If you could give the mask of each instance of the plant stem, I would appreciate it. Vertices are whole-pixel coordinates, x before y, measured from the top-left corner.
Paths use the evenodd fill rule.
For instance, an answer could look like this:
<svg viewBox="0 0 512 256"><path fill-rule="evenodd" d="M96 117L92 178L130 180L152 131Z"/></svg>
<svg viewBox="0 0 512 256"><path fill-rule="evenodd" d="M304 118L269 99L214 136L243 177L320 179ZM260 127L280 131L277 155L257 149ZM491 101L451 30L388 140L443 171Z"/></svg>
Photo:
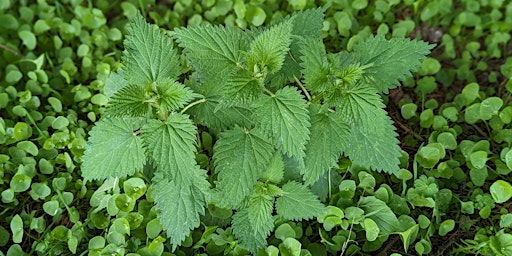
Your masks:
<svg viewBox="0 0 512 256"><path fill-rule="evenodd" d="M297 83L301 89L304 93L306 97L308 100L308 102L310 102L312 98L311 97L307 90L306 89L302 84L298 78L294 75L294 78Z"/></svg>
<svg viewBox="0 0 512 256"><path fill-rule="evenodd" d="M20 53L18 52L13 49L12 49L5 45L0 43L0 48L1 48L10 52L17 56L21 57L25 57Z"/></svg>
<svg viewBox="0 0 512 256"><path fill-rule="evenodd" d="M273 97L276 95L274 93L266 88L263 89L264 91L265 92L271 96Z"/></svg>
<svg viewBox="0 0 512 256"><path fill-rule="evenodd" d="M188 110L190 108L195 105L206 102L206 99L204 98L201 99L191 103L183 109L180 113L182 114Z"/></svg>

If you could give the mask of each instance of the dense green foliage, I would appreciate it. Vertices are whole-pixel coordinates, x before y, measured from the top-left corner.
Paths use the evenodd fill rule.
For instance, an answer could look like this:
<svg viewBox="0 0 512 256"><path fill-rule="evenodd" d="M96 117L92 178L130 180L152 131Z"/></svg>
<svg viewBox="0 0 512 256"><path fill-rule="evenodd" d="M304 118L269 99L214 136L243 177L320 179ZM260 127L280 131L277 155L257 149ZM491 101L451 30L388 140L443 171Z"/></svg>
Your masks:
<svg viewBox="0 0 512 256"><path fill-rule="evenodd" d="M0 1L0 255L136 254L141 255L244 255L259 248L258 255L350 255L401 254L436 255L453 254L510 255L512 250L511 174L512 70L511 54L512 2L499 0L429 1L405 0L288 0L197 0L124 0L113 4L105 0L15 1ZM213 42L231 42L212 62L203 61L210 53L196 48L198 39L213 47ZM437 44L428 58L414 64L425 52L405 55L402 50L426 46L417 39ZM314 14L319 6L325 15L306 23L303 14ZM219 83L227 83L229 90L219 90ZM303 9L295 19L288 15ZM418 69L409 77L410 66ZM133 36L143 30L144 37Z"/></svg>

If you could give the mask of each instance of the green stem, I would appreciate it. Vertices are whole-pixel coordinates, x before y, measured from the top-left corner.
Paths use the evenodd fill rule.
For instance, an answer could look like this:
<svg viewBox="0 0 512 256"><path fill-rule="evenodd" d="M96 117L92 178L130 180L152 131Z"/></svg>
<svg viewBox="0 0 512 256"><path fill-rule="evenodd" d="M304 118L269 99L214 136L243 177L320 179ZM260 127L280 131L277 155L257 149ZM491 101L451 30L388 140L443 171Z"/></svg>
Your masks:
<svg viewBox="0 0 512 256"><path fill-rule="evenodd" d="M275 95L275 94L266 88L263 89L264 91L265 92L271 96L274 97Z"/></svg>
<svg viewBox="0 0 512 256"><path fill-rule="evenodd" d="M294 78L297 83L301 89L304 93L306 97L308 100L308 102L311 102L312 99L309 93L297 77L294 74Z"/></svg>
<svg viewBox="0 0 512 256"><path fill-rule="evenodd" d="M26 117L27 117L28 121L29 120L39 133L39 134L45 138L48 138L43 132L37 125L35 121L30 114L31 113L27 113Z"/></svg>
<svg viewBox="0 0 512 256"><path fill-rule="evenodd" d="M0 48L1 48L10 52L17 56L21 57L25 57L20 53L18 52L13 49L12 49L5 45L0 43Z"/></svg>
<svg viewBox="0 0 512 256"><path fill-rule="evenodd" d="M180 113L182 114L188 110L190 108L198 104L206 102L206 99L204 98L202 99L201 99L191 103L183 109Z"/></svg>
<svg viewBox="0 0 512 256"><path fill-rule="evenodd" d="M142 13L142 16L145 17L146 17L146 15L143 2L142 1L142 0L137 1L139 2L140 9Z"/></svg>

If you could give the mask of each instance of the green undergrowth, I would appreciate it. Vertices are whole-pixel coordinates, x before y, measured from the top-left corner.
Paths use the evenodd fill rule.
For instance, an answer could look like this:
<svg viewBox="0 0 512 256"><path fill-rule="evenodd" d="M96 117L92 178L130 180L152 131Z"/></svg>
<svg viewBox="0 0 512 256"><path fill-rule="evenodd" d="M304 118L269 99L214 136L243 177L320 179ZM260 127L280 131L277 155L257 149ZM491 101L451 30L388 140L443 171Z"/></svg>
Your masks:
<svg viewBox="0 0 512 256"><path fill-rule="evenodd" d="M17 1L0 1L0 255L250 255L246 237L254 233L236 227L252 212L265 212L274 208L264 230L258 255L512 255L511 169L512 71L511 45L512 2L499 0L435 0L431 1L399 0L312 1L236 0L104 1L59 0ZM168 82L188 96L184 105L160 101L156 104L197 117L201 103L182 111L188 104L202 100L197 91L201 76L185 79L197 67L187 51L184 26L225 24L251 31L251 41L293 12L324 7L324 20L317 27L327 53L356 52L359 45L373 38L400 41L404 36L437 45L410 78L402 77L401 87L373 95L371 99L383 97L387 114L393 122L401 150L394 157L394 171L379 172L365 160L343 155L313 182L297 178L301 168L293 158L303 154L291 146L281 159L269 157L272 169L296 170L295 174L265 171L245 201L259 202L260 209L250 209L250 203L227 207L220 199L234 196L230 191L219 192L222 198L211 197L196 209L204 208L199 222L183 221L183 226L192 231L177 238L162 221L158 200L177 198L171 193L159 193L173 188L155 182L156 169L149 164L136 174L119 167L115 172L131 175L90 182L83 179L83 157L89 137L95 134L94 124L111 114L108 107L123 76L119 71L128 57L122 52L138 46L124 46L129 24L140 12L146 22L158 25L160 33L181 40L171 43L176 55L186 54L172 63L180 67L176 80L188 87ZM215 121L223 110L214 108L215 114L192 120L200 124L187 141L194 141L194 154L186 156L206 175L202 176L209 185L221 180L215 170L229 166L231 158L214 156L219 149L238 150L237 141L221 133L233 119L251 116L241 107L239 115L226 115ZM302 195L302 201L317 206L315 214L306 211L282 212L283 194ZM272 99L296 94L308 99L302 88L281 90L268 86L274 97L264 97L261 108L270 108L280 102ZM268 131L253 134L251 129L233 128L230 135L249 134L252 147L269 148L254 142L268 134L271 120L259 128ZM137 127L112 122L112 138L117 124L136 135L162 130L157 126ZM300 74L288 84L304 84L306 91L315 93ZM166 122L185 124L178 116L167 116ZM184 135L178 130L168 130L172 140ZM103 160L99 173L113 167ZM268 77L277 66L266 62ZM244 54L257 53L256 46L244 49ZM309 127L323 120L310 117ZM354 70L361 70L365 63L360 59ZM311 129L308 141L318 138ZM145 148L158 147L156 143L145 143ZM123 167L130 163L124 160L115 166ZM284 143L279 137L268 141ZM257 54L252 61L262 63ZM247 163L235 162L240 166L252 166ZM375 147L365 147L371 154ZM177 214L176 222L185 216ZM132 68L131 74L142 71ZM297 129L297 138L304 137ZM321 103L330 99L322 96ZM248 168L232 169L242 172Z"/></svg>

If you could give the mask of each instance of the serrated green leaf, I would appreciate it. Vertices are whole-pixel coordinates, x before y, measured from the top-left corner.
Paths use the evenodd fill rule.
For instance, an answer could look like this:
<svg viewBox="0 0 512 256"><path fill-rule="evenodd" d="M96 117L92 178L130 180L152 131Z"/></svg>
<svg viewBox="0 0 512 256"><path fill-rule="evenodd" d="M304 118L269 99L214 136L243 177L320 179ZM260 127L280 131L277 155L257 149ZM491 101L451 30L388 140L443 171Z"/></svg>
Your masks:
<svg viewBox="0 0 512 256"><path fill-rule="evenodd" d="M291 181L282 186L283 195L276 200L276 207L277 213L282 217L288 220L298 221L312 219L323 213L325 209L324 205L320 201L317 196L313 194L309 188L295 181Z"/></svg>
<svg viewBox="0 0 512 256"><path fill-rule="evenodd" d="M282 154L280 152L276 152L272 158L266 171L262 174L262 178L268 181L275 183L280 183L284 176L284 163L282 158Z"/></svg>
<svg viewBox="0 0 512 256"><path fill-rule="evenodd" d="M197 167L190 169L187 176L188 181L182 183L178 181L170 181L164 178L152 179L154 180L152 196L155 201L156 207L159 211L158 216L162 225L168 236L174 250L182 243L189 234L191 230L198 227L200 223L200 215L205 215L205 209L208 199L209 189L210 185L206 179L206 172Z"/></svg>
<svg viewBox="0 0 512 256"><path fill-rule="evenodd" d="M223 132L214 147L214 153L213 157L216 171L218 174L218 178L216 192L218 203L221 207L234 208L238 207L244 198L249 194L253 187L266 169L274 152L274 148L269 139L258 129L249 130L237 127L233 129Z"/></svg>
<svg viewBox="0 0 512 256"><path fill-rule="evenodd" d="M85 181L96 179L105 179L111 177L123 177L134 174L137 171L141 170L146 161L146 157L144 151L141 138L134 131L141 128L146 119L141 118L113 118L109 119L103 119L96 123L90 132L87 146L84 154L82 158L82 175Z"/></svg>
<svg viewBox="0 0 512 256"><path fill-rule="evenodd" d="M258 99L262 94L264 87L261 81L257 78L250 72L244 69L237 68L236 71L229 74L225 82L223 99L219 108L222 107L229 107L237 105L247 105Z"/></svg>
<svg viewBox="0 0 512 256"><path fill-rule="evenodd" d="M252 70L256 64L262 70L265 66L271 74L280 70L283 63L291 41L291 36L292 24L291 20L289 20L273 26L260 33L252 42L249 53L245 56L247 56L248 69Z"/></svg>
<svg viewBox="0 0 512 256"><path fill-rule="evenodd" d="M185 53L191 62L192 65L199 74L201 81L223 82L226 76L230 74L234 69L242 63L243 57L242 51L249 49L249 40L246 34L234 27L207 26L200 26L185 28L179 28L170 33L178 41L180 46L184 48Z"/></svg>
<svg viewBox="0 0 512 256"><path fill-rule="evenodd" d="M306 147L306 155L304 159L305 167L301 172L306 185L314 184L328 169L335 166L340 155L345 149L346 141L349 136L349 127L344 120L341 119L339 114L331 112L325 107L313 103L310 107L311 124L310 133L310 139Z"/></svg>
<svg viewBox="0 0 512 256"><path fill-rule="evenodd" d="M320 39L322 35L324 12L324 8L319 8L315 9L310 9L294 13L293 16L288 16L283 20L288 20L292 18L293 25L291 33L293 38L309 38ZM295 77L300 78L302 69L299 62L302 60L302 53L300 52L301 44L300 40L293 40L290 44L289 50L285 57L282 68L277 73L270 75L269 79L272 87L279 88L287 81L285 80L293 81Z"/></svg>
<svg viewBox="0 0 512 256"><path fill-rule="evenodd" d="M194 106L186 112L189 113L194 117L196 122L217 131L221 131L232 127L236 125L243 127L249 127L252 125L251 114L252 109L247 106L240 105L242 106L221 107L220 105L224 94L223 92L223 88L212 84L207 84L200 86L198 92L204 96L205 102Z"/></svg>
<svg viewBox="0 0 512 256"><path fill-rule="evenodd" d="M163 33L157 26L148 24L139 13L130 23L127 30L127 35L124 42L126 51L124 52L122 60L124 64L124 70L125 78L130 84L145 85L154 82L159 82L165 79L175 80L181 72L180 61L176 49L173 48L170 38Z"/></svg>
<svg viewBox="0 0 512 256"><path fill-rule="evenodd" d="M296 158L303 166L303 161L305 146L309 138L309 128L310 126L308 108L307 104L300 92L291 87L284 87L276 92L274 96L265 96L258 101L254 107L254 118L264 131L265 130L277 148L282 148L283 153Z"/></svg>
<svg viewBox="0 0 512 256"><path fill-rule="evenodd" d="M177 111L182 108L193 99L201 95L193 93L192 90L176 81L166 81L160 83L157 85L158 99L157 101L159 106L163 112Z"/></svg>
<svg viewBox="0 0 512 256"><path fill-rule="evenodd" d="M302 55L302 61L301 65L303 69L304 79L304 84L307 89L313 92L319 93L328 89L332 84L329 79L330 69L329 63L326 55L324 43L319 39L306 39L302 41L300 51Z"/></svg>
<svg viewBox="0 0 512 256"><path fill-rule="evenodd" d="M377 170L382 170L388 173L396 173L399 168L399 158L401 155L396 132L391 120L384 109L384 105L381 98L377 93L376 89L359 83L347 89L345 93L341 95L337 109L340 115L347 119L351 126L351 136L348 138L345 153L353 162L361 166Z"/></svg>
<svg viewBox="0 0 512 256"><path fill-rule="evenodd" d="M168 117L166 121L155 120L151 120L142 127L142 136L143 142L148 154L157 166L158 170L163 173L165 177L179 183L188 184L187 176L187 172L196 165L195 157L196 147L196 137L197 129L187 115L175 113L171 113Z"/></svg>
<svg viewBox="0 0 512 256"><path fill-rule="evenodd" d="M242 243L247 249L255 254L258 250L266 247L267 243L266 239L274 227L274 223L272 214L274 201L273 198L267 195L256 194L251 196L248 203L248 207L240 210L235 213L232 221L233 233Z"/></svg>
<svg viewBox="0 0 512 256"><path fill-rule="evenodd" d="M143 87L138 85L130 85L121 89L113 94L104 113L108 116L121 117L141 117L146 116L150 112L151 108L150 104L146 100L146 95L145 91Z"/></svg>
<svg viewBox="0 0 512 256"><path fill-rule="evenodd" d="M115 93L129 85L129 83L124 77L124 72L122 68L121 68L116 72L112 72L109 76L105 82L104 91L105 96L110 99Z"/></svg>
<svg viewBox="0 0 512 256"><path fill-rule="evenodd" d="M388 40L382 35L371 36L355 45L352 54L354 54L353 64L358 63L362 65L372 64L366 70L364 77L366 82L381 92L387 93L389 89L395 88L399 85L398 80L411 76L411 71L415 71L421 66L421 62L434 46L422 41L413 40L402 38L393 38Z"/></svg>

